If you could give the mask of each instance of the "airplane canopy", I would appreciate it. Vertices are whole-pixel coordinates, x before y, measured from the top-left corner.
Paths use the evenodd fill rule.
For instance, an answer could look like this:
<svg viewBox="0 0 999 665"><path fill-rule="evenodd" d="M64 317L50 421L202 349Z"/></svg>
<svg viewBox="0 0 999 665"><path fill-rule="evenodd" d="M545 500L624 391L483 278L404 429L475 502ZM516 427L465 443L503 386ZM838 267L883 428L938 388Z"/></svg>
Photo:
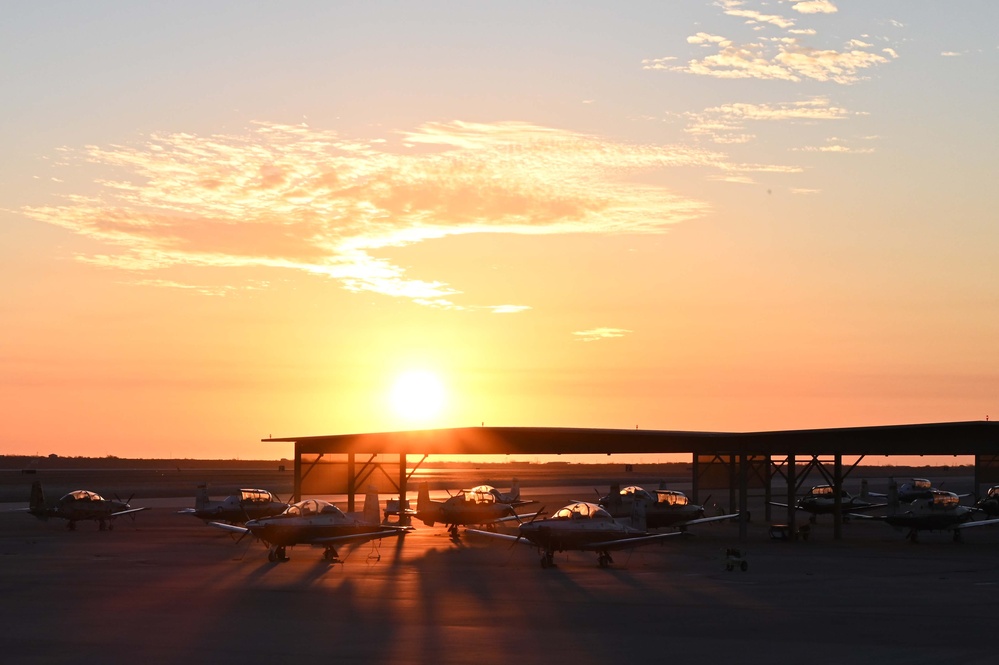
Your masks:
<svg viewBox="0 0 999 665"><path fill-rule="evenodd" d="M643 499L649 502L655 502L655 500L648 491L638 486L628 486L620 490L620 494L622 497L626 497Z"/></svg>
<svg viewBox="0 0 999 665"><path fill-rule="evenodd" d="M75 490L63 496L59 501L88 501L95 502L104 501L103 497L94 492L87 490Z"/></svg>
<svg viewBox="0 0 999 665"><path fill-rule="evenodd" d="M561 508L553 515L552 519L613 519L609 512L597 505L587 502L577 502Z"/></svg>
<svg viewBox="0 0 999 665"><path fill-rule="evenodd" d="M497 502L493 487L488 485L482 485L463 491L465 501L480 504L491 504Z"/></svg>
<svg viewBox="0 0 999 665"><path fill-rule="evenodd" d="M689 504L689 499L684 493L673 490L658 490L656 491L658 503L673 506L684 506Z"/></svg>
<svg viewBox="0 0 999 665"><path fill-rule="evenodd" d="M326 501L314 499L308 499L293 504L288 507L283 514L290 516L305 516L322 514L326 516L330 514L344 516L341 510L334 505Z"/></svg>
<svg viewBox="0 0 999 665"><path fill-rule="evenodd" d="M931 490L931 501L930 505L932 509L948 510L958 506L960 502L960 498L955 493L941 490Z"/></svg>
<svg viewBox="0 0 999 665"><path fill-rule="evenodd" d="M261 503L277 502L278 500L271 492L261 489L240 489L240 499L242 502Z"/></svg>

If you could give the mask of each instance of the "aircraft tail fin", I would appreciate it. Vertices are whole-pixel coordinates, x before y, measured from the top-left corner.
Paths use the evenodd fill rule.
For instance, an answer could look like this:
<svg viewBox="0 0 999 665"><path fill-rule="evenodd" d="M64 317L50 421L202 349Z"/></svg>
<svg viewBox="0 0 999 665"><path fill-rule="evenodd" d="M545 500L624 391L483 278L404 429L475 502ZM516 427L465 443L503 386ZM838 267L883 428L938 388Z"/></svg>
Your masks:
<svg viewBox="0 0 999 665"><path fill-rule="evenodd" d="M897 512L899 505L898 485L894 478L890 478L888 492L888 501L891 513Z"/></svg>
<svg viewBox="0 0 999 665"><path fill-rule="evenodd" d="M433 526L435 522L433 515L433 507L429 493L429 486L425 481L419 485L417 507L417 517L428 526Z"/></svg>
<svg viewBox="0 0 999 665"><path fill-rule="evenodd" d="M514 501L518 501L520 497L520 484L518 478L513 478L513 479L510 491L508 495L508 499L512 502Z"/></svg>
<svg viewBox="0 0 999 665"><path fill-rule="evenodd" d="M42 512L45 508L45 502L44 495L40 481L37 480L32 483L29 502L29 511L33 513L36 512Z"/></svg>
<svg viewBox="0 0 999 665"><path fill-rule="evenodd" d="M647 510L645 502L637 500L632 503L631 526L642 531L647 531Z"/></svg>
<svg viewBox="0 0 999 665"><path fill-rule="evenodd" d="M376 486L370 485L366 493L363 511L363 517L365 522L371 524L378 524L380 521L380 509L378 492Z"/></svg>
<svg viewBox="0 0 999 665"><path fill-rule="evenodd" d="M199 511L207 509L209 501L209 495L207 485L205 482L197 486L197 491L195 497L195 509Z"/></svg>

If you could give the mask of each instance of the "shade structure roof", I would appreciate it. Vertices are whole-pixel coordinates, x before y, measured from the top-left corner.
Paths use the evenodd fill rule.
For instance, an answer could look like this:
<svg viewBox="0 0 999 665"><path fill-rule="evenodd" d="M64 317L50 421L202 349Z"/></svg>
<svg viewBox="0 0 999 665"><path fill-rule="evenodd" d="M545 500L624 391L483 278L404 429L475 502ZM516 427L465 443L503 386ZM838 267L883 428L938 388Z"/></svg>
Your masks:
<svg viewBox="0 0 999 665"><path fill-rule="evenodd" d="M265 438L264 442L294 442L298 454L371 453L392 454L470 455L483 454L578 454L669 453L779 455L999 455L999 423L988 421L954 422L752 432L720 432L620 429L531 427L476 427L312 436Z"/></svg>

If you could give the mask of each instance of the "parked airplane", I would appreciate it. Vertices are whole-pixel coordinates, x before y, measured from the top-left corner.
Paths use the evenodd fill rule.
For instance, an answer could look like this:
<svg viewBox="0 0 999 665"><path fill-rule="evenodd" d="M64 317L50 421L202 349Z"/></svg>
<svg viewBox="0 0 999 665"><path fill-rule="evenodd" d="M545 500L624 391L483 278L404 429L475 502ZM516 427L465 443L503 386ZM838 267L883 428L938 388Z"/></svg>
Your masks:
<svg viewBox="0 0 999 665"><path fill-rule="evenodd" d="M933 487L931 481L925 478L912 478L900 485L892 478L889 482L889 492L885 494L870 492L871 497L887 498L889 503L907 504L918 499L927 499L932 497L934 492L943 490ZM961 493L958 498L963 498L970 495Z"/></svg>
<svg viewBox="0 0 999 665"><path fill-rule="evenodd" d="M474 487L470 489L462 490L462 493L488 493L493 495L498 503L509 505L515 508L524 505L528 505L538 502L534 500L520 500L520 491L519 480L514 477L511 489L509 493L503 493L493 486L485 484Z"/></svg>
<svg viewBox="0 0 999 665"><path fill-rule="evenodd" d="M703 505L693 504L683 492L661 488L651 492L638 486L628 486L622 489L612 486L611 493L598 499L598 505L616 518L629 518L634 514L636 502L644 505L647 528L652 529L671 527L682 529L694 524L733 519L738 518L738 513L706 517Z"/></svg>
<svg viewBox="0 0 999 665"><path fill-rule="evenodd" d="M831 514L836 512L835 490L833 486L827 485L819 485L811 488L807 494L799 498L795 504L795 508L810 513L809 521L815 523L818 515ZM840 495L840 512L845 519L852 513L887 507L887 503L875 504L841 490ZM771 501L770 505L787 508L789 504Z"/></svg>
<svg viewBox="0 0 999 665"><path fill-rule="evenodd" d="M320 545L324 547L323 559L331 563L341 562L335 549L337 545L365 542L387 537L400 536L409 531L411 527L390 526L379 523L379 507L377 491L368 491L365 501L363 516L347 515L334 505L324 500L310 499L291 504L282 514L247 521L243 527L223 522L208 522L209 525L245 536L249 534L262 541L269 547L268 560L272 562L287 561L286 548L297 544Z"/></svg>
<svg viewBox="0 0 999 665"><path fill-rule="evenodd" d="M977 501L975 507L990 516L999 516L999 484L989 488L985 497Z"/></svg>
<svg viewBox="0 0 999 665"><path fill-rule="evenodd" d="M458 526L489 525L511 520L519 520L537 514L518 515L512 505L499 502L491 486L485 485L469 490L464 490L444 501L435 501L430 499L428 483L423 483L419 486L416 517L430 527L439 522L445 524L452 538L458 538Z"/></svg>
<svg viewBox="0 0 999 665"><path fill-rule="evenodd" d="M238 495L231 495L221 501L211 501L206 484L200 484L195 499L195 508L188 508L177 512L181 514L188 514L206 521L218 521L236 524L242 524L249 520L280 514L286 510L289 504L282 502L271 492L261 489L240 489Z"/></svg>
<svg viewBox="0 0 999 665"><path fill-rule="evenodd" d="M551 518L534 520L520 525L518 535L507 534L471 529L467 532L514 542L522 542L537 547L541 553L541 568L555 567L554 553L568 550L591 551L598 553L598 566L605 567L614 562L610 552L625 549L629 549L685 534L680 531L651 534L644 527L644 503L636 503L636 514L630 525L615 519L608 511L594 503L578 501L559 509Z"/></svg>
<svg viewBox="0 0 999 665"><path fill-rule="evenodd" d="M916 499L898 512L880 516L853 513L854 517L883 521L898 529L908 529L907 538L913 542L917 542L918 531L951 531L956 542L961 540L962 529L999 524L999 519L973 520L973 516L977 509L960 505L960 497L954 493L933 488L927 498Z"/></svg>
<svg viewBox="0 0 999 665"><path fill-rule="evenodd" d="M94 520L98 522L99 530L113 529L113 522L118 517L139 512L148 508L131 508L127 501L105 499L96 493L88 490L75 490L62 496L53 507L47 506L40 481L33 481L31 489L28 512L40 519L59 518L68 520L67 525L68 530L75 530L77 522L83 520Z"/></svg>

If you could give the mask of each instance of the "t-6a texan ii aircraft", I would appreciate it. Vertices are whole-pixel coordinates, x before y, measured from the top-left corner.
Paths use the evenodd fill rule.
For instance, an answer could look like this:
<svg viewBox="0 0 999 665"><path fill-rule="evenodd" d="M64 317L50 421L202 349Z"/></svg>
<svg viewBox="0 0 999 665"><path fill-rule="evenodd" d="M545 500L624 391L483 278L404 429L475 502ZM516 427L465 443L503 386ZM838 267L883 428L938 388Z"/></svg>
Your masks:
<svg viewBox="0 0 999 665"><path fill-rule="evenodd" d="M444 501L435 501L430 498L428 483L421 483L418 492L416 517L432 528L437 522L445 524L451 537L458 539L458 526L488 525L531 517L537 514L518 515L512 505L499 502L493 488L485 485L469 490L464 490Z"/></svg>
<svg viewBox="0 0 999 665"><path fill-rule="evenodd" d="M206 521L217 521L235 524L242 524L249 520L276 515L285 511L289 504L281 501L271 492L261 489L240 489L238 495L231 495L220 501L211 501L206 484L198 485L198 492L195 499L195 507L181 510L178 514L188 514Z"/></svg>
<svg viewBox="0 0 999 665"><path fill-rule="evenodd" d="M598 566L606 567L613 562L611 551L629 549L685 534L680 531L652 534L644 529L644 505L637 502L633 526L613 518L609 512L594 503L578 501L561 508L551 518L534 520L521 524L517 536L499 533L469 529L469 533L533 545L541 551L541 568L555 567L554 553L569 550L590 551L598 553Z"/></svg>
<svg viewBox="0 0 999 665"><path fill-rule="evenodd" d="M644 504L646 527L652 529L671 527L681 529L691 525L738 518L738 513L706 517L703 505L693 504L685 494L679 491L662 488L652 491L646 490L638 486L628 486L619 490L613 485L609 494L600 498L598 504L616 518L629 518L633 515L638 503Z"/></svg>
<svg viewBox="0 0 999 665"><path fill-rule="evenodd" d="M837 510L834 487L830 485L819 485L811 488L807 494L799 498L794 504L794 508L810 513L809 522L815 523L818 515L835 514ZM855 497L845 491L841 491L839 511L843 516L844 520L851 514L856 512L872 510L888 506L887 503L874 504L862 498ZM770 505L788 508L787 504L771 501Z"/></svg>
<svg viewBox="0 0 999 665"><path fill-rule="evenodd" d="M960 505L960 497L954 493L937 489L930 489L926 498L917 499L889 514L880 516L853 514L853 517L883 521L898 529L908 529L907 538L916 543L919 531L951 531L955 542L962 540L962 530L969 528L999 524L999 518L974 521L973 516L979 509Z"/></svg>
<svg viewBox="0 0 999 665"><path fill-rule="evenodd" d="M114 520L123 515L133 514L148 508L131 508L128 501L109 500L90 490L75 490L64 495L51 507L46 505L41 483L35 480L31 488L28 512L39 519L58 518L68 520L67 529L75 530L77 521L86 520L98 521L99 530L112 529Z"/></svg>
<svg viewBox="0 0 999 665"><path fill-rule="evenodd" d="M269 547L268 560L272 562L287 562L286 547L302 544L324 547L323 560L332 563L341 563L335 547L339 545L365 542L388 537L400 536L413 529L408 527L384 525L379 522L379 506L377 492L370 490L366 496L363 516L347 515L333 504L323 500L309 499L292 504L281 514L248 521L242 526L219 522L209 522L209 525L245 536L250 535L262 541Z"/></svg>

